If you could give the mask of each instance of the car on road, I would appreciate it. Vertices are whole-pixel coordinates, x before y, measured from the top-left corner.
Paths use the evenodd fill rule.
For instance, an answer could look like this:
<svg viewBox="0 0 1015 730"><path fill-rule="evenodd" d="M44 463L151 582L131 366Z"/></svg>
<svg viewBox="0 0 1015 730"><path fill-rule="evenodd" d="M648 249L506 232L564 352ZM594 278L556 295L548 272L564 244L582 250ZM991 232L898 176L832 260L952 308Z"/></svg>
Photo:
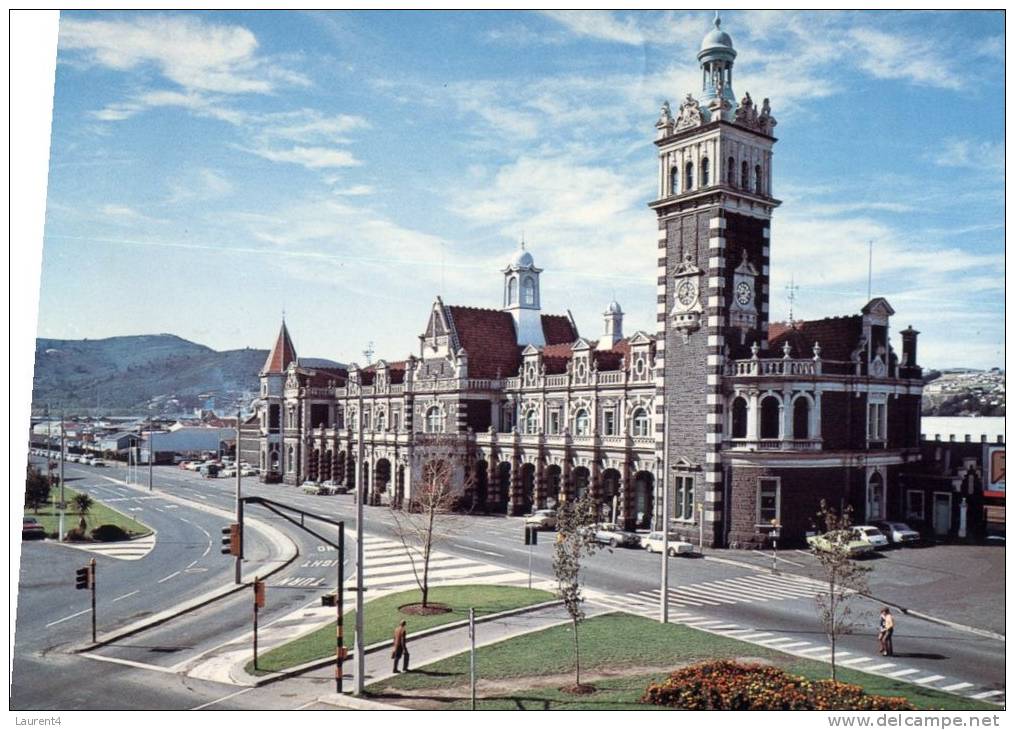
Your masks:
<svg viewBox="0 0 1015 730"><path fill-rule="evenodd" d="M200 474L206 478L217 478L219 475L219 466L213 463L210 463L200 466Z"/></svg>
<svg viewBox="0 0 1015 730"><path fill-rule="evenodd" d="M552 530L556 528L557 522L557 518L555 510L545 509L536 511L525 519L525 525L529 526L533 526L540 529Z"/></svg>
<svg viewBox="0 0 1015 730"><path fill-rule="evenodd" d="M26 540L45 539L46 535L44 527L40 524L36 518L25 516L23 519L22 540Z"/></svg>
<svg viewBox="0 0 1015 730"><path fill-rule="evenodd" d="M681 554L690 554L694 552L694 547L691 543L681 540L676 534L670 533L668 540L668 554L674 557ZM663 549L663 540L664 536L662 531L653 531L641 539L641 544L649 553L662 553Z"/></svg>
<svg viewBox="0 0 1015 730"><path fill-rule="evenodd" d="M331 480L322 481L322 486L327 487L330 491L331 494L347 494L351 489L345 485L341 485Z"/></svg>
<svg viewBox="0 0 1015 730"><path fill-rule="evenodd" d="M242 467L241 472L241 476L257 476L258 472L255 468L251 467Z"/></svg>
<svg viewBox="0 0 1015 730"><path fill-rule="evenodd" d="M875 546L868 536L860 532L858 528L850 528L849 533L845 538L844 548L850 558L871 554L875 551ZM819 535L811 535L806 538L807 544L813 549L820 552L833 552L840 543L840 538L832 533L827 533ZM884 536L880 537L884 540Z"/></svg>
<svg viewBox="0 0 1015 730"><path fill-rule="evenodd" d="M920 533L909 527L908 524L900 522L886 522L885 521L872 523L888 540L891 544L898 545L909 545L918 544L922 539Z"/></svg>
<svg viewBox="0 0 1015 730"><path fill-rule="evenodd" d="M638 533L622 530L616 523L600 523L593 526L593 538L597 543L609 545L614 548L623 546L635 548L640 546L641 541Z"/></svg>
<svg viewBox="0 0 1015 730"><path fill-rule="evenodd" d="M227 466L220 472L220 476L225 477L235 477L237 472L236 467L231 466Z"/></svg>
<svg viewBox="0 0 1015 730"><path fill-rule="evenodd" d="M889 540L878 528L870 525L860 525L853 528L854 532L860 540L868 541L875 549L886 549L889 545Z"/></svg>
<svg viewBox="0 0 1015 730"><path fill-rule="evenodd" d="M92 466L99 467L105 467L106 465L104 461L100 459L97 458L92 461Z"/></svg>

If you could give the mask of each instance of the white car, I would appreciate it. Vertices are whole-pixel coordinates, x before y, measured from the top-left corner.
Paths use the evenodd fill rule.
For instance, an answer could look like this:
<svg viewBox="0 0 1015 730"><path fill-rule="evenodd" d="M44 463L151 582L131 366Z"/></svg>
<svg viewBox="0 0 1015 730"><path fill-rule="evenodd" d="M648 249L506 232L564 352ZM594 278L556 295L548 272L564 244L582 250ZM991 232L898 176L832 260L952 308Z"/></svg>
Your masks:
<svg viewBox="0 0 1015 730"><path fill-rule="evenodd" d="M556 510L545 509L536 511L525 519L525 525L529 526L533 526L538 529L555 530L557 523Z"/></svg>
<svg viewBox="0 0 1015 730"><path fill-rule="evenodd" d="M663 540L664 536L662 531L653 531L641 539L642 546L650 553L662 553L663 549ZM668 554L671 556L676 556L680 554L689 554L694 552L694 547L691 543L680 540L679 537L671 533L668 542Z"/></svg>
<svg viewBox="0 0 1015 730"><path fill-rule="evenodd" d="M853 532L855 539L869 544L875 549L886 549L889 545L888 538L876 527L868 525L862 525L853 527Z"/></svg>
<svg viewBox="0 0 1015 730"><path fill-rule="evenodd" d="M877 522L873 524L889 539L889 542L896 545L917 544L921 541L921 537L920 533L910 528L908 524L899 522Z"/></svg>
<svg viewBox="0 0 1015 730"><path fill-rule="evenodd" d="M257 476L258 472L255 468L251 467L243 467L241 470L241 476Z"/></svg>
<svg viewBox="0 0 1015 730"><path fill-rule="evenodd" d="M104 467L106 466L105 462L100 459L94 459L90 461L92 466L100 467Z"/></svg>

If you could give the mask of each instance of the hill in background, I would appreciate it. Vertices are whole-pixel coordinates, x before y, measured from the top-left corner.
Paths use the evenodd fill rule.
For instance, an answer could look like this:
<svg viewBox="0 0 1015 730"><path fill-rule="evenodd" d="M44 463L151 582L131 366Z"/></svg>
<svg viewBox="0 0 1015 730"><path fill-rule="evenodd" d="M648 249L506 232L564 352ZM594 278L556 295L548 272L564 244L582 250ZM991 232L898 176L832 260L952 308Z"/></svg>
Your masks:
<svg viewBox="0 0 1015 730"><path fill-rule="evenodd" d="M247 406L258 390L258 375L267 357L267 350L245 349L219 352L170 334L116 337L94 340L63 340L39 338L36 342L32 408L34 413L42 412L48 405L77 413L127 415L188 413L196 408L208 407L228 412L241 403Z"/></svg>

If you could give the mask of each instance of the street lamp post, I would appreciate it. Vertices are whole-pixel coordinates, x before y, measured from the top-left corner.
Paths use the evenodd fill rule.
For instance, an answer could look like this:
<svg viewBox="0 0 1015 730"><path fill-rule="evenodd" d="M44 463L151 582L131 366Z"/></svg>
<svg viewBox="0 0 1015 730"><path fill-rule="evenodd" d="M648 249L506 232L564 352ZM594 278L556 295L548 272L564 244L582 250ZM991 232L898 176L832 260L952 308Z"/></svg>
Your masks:
<svg viewBox="0 0 1015 730"><path fill-rule="evenodd" d="M363 431L364 427L362 370L358 372L358 410L356 423L358 431L357 458L355 475L356 505L356 595L355 643L354 648L356 665L355 695L363 693L365 667L363 625L364 583L363 545L364 529L363 489L364 485L364 452Z"/></svg>
<svg viewBox="0 0 1015 730"><path fill-rule="evenodd" d="M668 410L664 410L663 423L663 452L662 517L661 522L663 549L662 547L661 571L660 622L668 623L669 606L668 585L669 531L669 485L670 479L668 453L668 429L669 425Z"/></svg>
<svg viewBox="0 0 1015 730"><path fill-rule="evenodd" d="M777 573L777 541L779 536L780 524L778 520L773 518L771 522L772 529L770 534L772 542L772 571Z"/></svg>

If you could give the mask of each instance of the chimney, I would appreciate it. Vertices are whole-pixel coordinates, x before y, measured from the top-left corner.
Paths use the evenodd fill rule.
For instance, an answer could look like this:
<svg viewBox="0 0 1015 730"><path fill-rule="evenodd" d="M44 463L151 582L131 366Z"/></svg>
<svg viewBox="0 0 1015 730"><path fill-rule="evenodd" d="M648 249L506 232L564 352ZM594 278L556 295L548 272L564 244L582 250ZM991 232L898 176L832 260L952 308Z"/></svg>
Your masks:
<svg viewBox="0 0 1015 730"><path fill-rule="evenodd" d="M902 365L906 367L917 367L917 338L920 333L913 329L910 324L906 329L900 332L902 339Z"/></svg>

